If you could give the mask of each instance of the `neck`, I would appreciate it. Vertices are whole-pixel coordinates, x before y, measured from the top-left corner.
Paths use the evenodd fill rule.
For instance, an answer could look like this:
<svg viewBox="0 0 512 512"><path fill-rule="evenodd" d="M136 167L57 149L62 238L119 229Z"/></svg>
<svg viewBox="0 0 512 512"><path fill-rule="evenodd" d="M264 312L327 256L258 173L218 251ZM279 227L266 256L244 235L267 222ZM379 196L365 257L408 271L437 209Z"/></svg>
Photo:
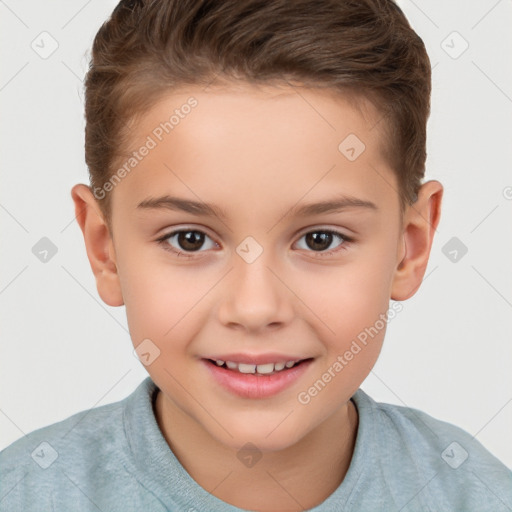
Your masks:
<svg viewBox="0 0 512 512"><path fill-rule="evenodd" d="M218 442L193 419L175 406L159 390L155 405L155 415L163 435L176 457L192 478L209 493L234 506L245 509L269 512L277 510L292 512L312 508L321 503L336 490L343 480L350 464L356 439L358 420L357 410L350 400L297 443L283 450L263 453L261 459L250 467L246 467L234 456L234 449Z"/></svg>

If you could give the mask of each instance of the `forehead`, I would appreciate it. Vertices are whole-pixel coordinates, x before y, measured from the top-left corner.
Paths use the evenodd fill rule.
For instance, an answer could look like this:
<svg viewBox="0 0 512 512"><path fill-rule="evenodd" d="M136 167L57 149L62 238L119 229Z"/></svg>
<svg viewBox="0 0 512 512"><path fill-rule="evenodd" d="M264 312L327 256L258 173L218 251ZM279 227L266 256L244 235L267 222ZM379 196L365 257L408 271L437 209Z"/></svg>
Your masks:
<svg viewBox="0 0 512 512"><path fill-rule="evenodd" d="M267 208L287 204L291 206L303 197L313 200L331 191L373 201L397 202L395 177L381 154L382 135L377 126L381 114L366 100L341 95L330 90L277 86L234 85L203 88L195 86L174 91L164 97L138 119L132 132L130 152L151 146L130 170L129 175L115 188L112 208L123 199L123 204L134 208L143 199L167 193L197 200L204 197L207 202L223 203L223 210L229 213L229 206L254 208L264 200Z"/></svg>

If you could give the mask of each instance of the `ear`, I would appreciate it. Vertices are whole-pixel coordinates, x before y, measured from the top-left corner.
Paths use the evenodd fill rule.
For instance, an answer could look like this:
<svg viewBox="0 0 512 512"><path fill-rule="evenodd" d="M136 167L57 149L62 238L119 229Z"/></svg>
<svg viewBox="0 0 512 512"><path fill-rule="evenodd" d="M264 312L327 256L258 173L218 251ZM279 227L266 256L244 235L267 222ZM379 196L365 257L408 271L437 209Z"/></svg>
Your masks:
<svg viewBox="0 0 512 512"><path fill-rule="evenodd" d="M82 183L72 187L71 195L75 205L75 213L77 221L83 233L88 258L95 278L98 292L102 300L110 306L120 306L124 304L119 277L117 270L113 241L107 224L104 219L98 204L90 188Z"/></svg>
<svg viewBox="0 0 512 512"><path fill-rule="evenodd" d="M420 286L427 267L429 257L435 231L439 223L440 218L443 187L438 181L433 180L423 184L418 192L418 197L415 203L407 207L404 216L402 238L403 248L398 259L392 285L391 300L404 301L414 295Z"/></svg>

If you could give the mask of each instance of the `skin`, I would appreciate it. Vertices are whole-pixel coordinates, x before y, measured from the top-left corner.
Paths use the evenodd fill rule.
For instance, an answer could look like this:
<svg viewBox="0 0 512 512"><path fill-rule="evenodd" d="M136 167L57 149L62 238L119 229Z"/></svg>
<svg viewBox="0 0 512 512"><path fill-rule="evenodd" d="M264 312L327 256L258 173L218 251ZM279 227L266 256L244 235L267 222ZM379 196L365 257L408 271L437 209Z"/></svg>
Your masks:
<svg viewBox="0 0 512 512"><path fill-rule="evenodd" d="M83 231L87 252L101 298L109 306L125 305L133 346L148 338L160 349L160 355L146 369L160 390L155 405L156 419L167 442L188 473L206 490L228 503L245 509L295 511L313 507L326 499L342 482L351 461L359 418L351 398L377 361L385 333L385 327L306 405L297 400L347 349L360 332L371 326L388 310L390 299L403 301L415 294L423 278L440 212L443 187L437 180L422 184L417 201L400 216L397 180L382 154L381 114L365 100L357 104L328 91L271 86L258 88L248 85L202 89L193 87L167 95L135 124L132 149L138 148L161 122L193 96L199 103L112 191L112 233L89 186L79 184L72 188L78 223ZM298 381L275 396L259 400L235 396L214 382L200 358L236 352L250 353L277 352L314 360ZM165 194L218 205L225 212L226 219L163 209L142 210L136 205L144 199ZM296 218L291 212L292 207L329 199L342 194L373 202L378 210L353 207L336 212ZM199 230L207 235L188 258L171 253L156 239L177 229ZM355 133L367 148L352 163L337 148L349 133ZM264 251L254 262L248 264L235 250L248 235L254 238ZM263 457L250 469L240 462L236 452L249 441L258 447ZM334 237L318 247L307 241L306 233L322 233L327 227L355 240L349 243ZM164 243L184 252L176 236Z"/></svg>

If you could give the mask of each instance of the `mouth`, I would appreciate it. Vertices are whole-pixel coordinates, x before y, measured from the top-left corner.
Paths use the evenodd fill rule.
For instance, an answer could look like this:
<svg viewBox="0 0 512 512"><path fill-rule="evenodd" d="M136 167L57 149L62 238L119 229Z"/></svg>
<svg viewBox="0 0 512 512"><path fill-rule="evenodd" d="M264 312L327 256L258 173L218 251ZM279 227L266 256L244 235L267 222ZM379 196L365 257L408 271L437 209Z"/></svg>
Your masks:
<svg viewBox="0 0 512 512"><path fill-rule="evenodd" d="M232 361L225 361L221 359L207 359L211 364L215 364L217 367L244 374L263 375L273 375L290 369L310 359L271 362L262 364L243 363Z"/></svg>
<svg viewBox="0 0 512 512"><path fill-rule="evenodd" d="M231 355L224 359L215 357L202 359L214 382L230 393L243 398L258 399L269 398L280 393L286 389L290 388L299 381L315 358L308 358L302 359L286 357L252 357Z"/></svg>

